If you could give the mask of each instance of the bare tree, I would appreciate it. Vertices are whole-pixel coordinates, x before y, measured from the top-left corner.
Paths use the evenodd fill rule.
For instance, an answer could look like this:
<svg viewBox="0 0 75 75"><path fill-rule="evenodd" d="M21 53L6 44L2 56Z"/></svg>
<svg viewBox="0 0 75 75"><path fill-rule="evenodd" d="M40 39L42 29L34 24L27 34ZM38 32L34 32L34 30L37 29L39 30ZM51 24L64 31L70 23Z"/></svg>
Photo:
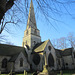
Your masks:
<svg viewBox="0 0 75 75"><path fill-rule="evenodd" d="M5 40L6 40L4 35L0 35L0 43L5 42Z"/></svg>
<svg viewBox="0 0 75 75"><path fill-rule="evenodd" d="M15 44L11 42L6 38L8 37L4 35L0 35L0 44L4 43L9 45L13 45Z"/></svg>
<svg viewBox="0 0 75 75"><path fill-rule="evenodd" d="M60 39L53 40L52 42L55 48L60 49L68 48L67 47L67 42L65 41L67 41L65 37L61 37Z"/></svg>
<svg viewBox="0 0 75 75"><path fill-rule="evenodd" d="M60 19L54 17L56 14L60 16L60 15L65 14L66 14L66 13L72 17L73 17L71 13L72 12L68 12L70 11L66 8L69 7L70 4L75 3L75 1L70 1L66 0L68 1L54 0L34 0L35 4L36 2L36 7L38 10L39 11L43 14L45 18L50 24L52 26L56 29L56 28L52 23L50 20L51 19L57 22L58 22L58 21L63 23L63 22L59 20ZM20 0L22 1L18 0L0 0L0 22L1 24L0 28L1 26L0 33L1 33L4 28L5 28L6 24L11 22L12 23L14 24L16 22L7 21L9 22L4 21L7 23L3 24L5 17L4 16L7 11L14 5L15 9L14 7L13 10L17 9L17 13L18 13L19 11L21 15L25 15L25 18L27 16L28 17L27 13L28 14L29 7L30 1L31 0ZM21 16L18 17L18 14L15 15L17 16L15 17L19 18ZM65 13L62 9L66 10L66 11ZM13 12L11 9L10 12ZM14 12L16 13L16 11ZM8 15L10 15L9 13ZM52 14L54 15L51 15Z"/></svg>
<svg viewBox="0 0 75 75"><path fill-rule="evenodd" d="M0 24L1 22L1 21L6 12L13 6L15 0L0 0Z"/></svg>
<svg viewBox="0 0 75 75"><path fill-rule="evenodd" d="M1 34L7 24L11 24L12 25L12 24L18 26L18 22L20 22L20 19L18 18L18 15L16 15L16 12L21 12L17 10L17 8L15 6L13 8L11 8L14 5L14 2L15 0L0 0L1 2L0 2L0 34ZM8 31L7 29L10 29L8 28L6 29ZM11 8L11 9L10 8ZM10 10L9 9L10 9ZM11 26L12 27L12 26Z"/></svg>
<svg viewBox="0 0 75 75"><path fill-rule="evenodd" d="M68 39L69 43L70 46L75 48L75 38L73 33L69 33L68 35Z"/></svg>
<svg viewBox="0 0 75 75"><path fill-rule="evenodd" d="M71 33L73 32L69 33L67 37L62 37L58 39L53 39L52 42L53 46L58 49L62 49L71 47L75 48L75 37L73 33Z"/></svg>
<svg viewBox="0 0 75 75"><path fill-rule="evenodd" d="M66 39L67 38L63 37L59 39L59 48L62 49L67 48Z"/></svg>
<svg viewBox="0 0 75 75"><path fill-rule="evenodd" d="M6 31L9 32L10 32L10 31L12 27L13 25L13 27L17 26L21 27L19 26L22 26L22 23L25 23L27 21L29 8L30 2L30 0L0 0L0 35L4 29L4 27ZM36 8L36 10L35 14L38 14L37 10L38 11L42 14L43 14L45 19L46 19L50 26L51 25L56 31L57 29L56 30L56 26L53 25L51 21L52 19L54 22L58 22L65 23L61 21L63 20L59 20L59 19L55 17L56 15L60 16L64 14L66 15L67 14L71 17L73 18L72 12L69 11L69 10L71 6L71 4L75 3L75 1L71 1L71 0L70 1L66 0L67 1L57 0L33 0L33 2ZM63 8L65 11L65 12L62 10ZM67 9L68 6L69 9ZM11 26L11 28L8 27ZM57 42L58 44L58 41Z"/></svg>
<svg viewBox="0 0 75 75"><path fill-rule="evenodd" d="M1 23L2 18L3 19L2 23L5 21L4 20L4 16L7 11L13 6L15 0L0 0L0 25ZM1 28L0 33L1 33L5 26L6 25L2 26L4 25L2 24Z"/></svg>

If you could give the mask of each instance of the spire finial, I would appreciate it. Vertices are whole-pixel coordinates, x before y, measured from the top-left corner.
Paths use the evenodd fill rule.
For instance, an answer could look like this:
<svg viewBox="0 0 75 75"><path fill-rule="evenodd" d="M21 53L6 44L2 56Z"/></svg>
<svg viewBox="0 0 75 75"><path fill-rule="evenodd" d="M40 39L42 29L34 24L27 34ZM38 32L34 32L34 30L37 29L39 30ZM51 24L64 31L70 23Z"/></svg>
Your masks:
<svg viewBox="0 0 75 75"><path fill-rule="evenodd" d="M31 0L30 7L31 8L33 8L33 4L32 0Z"/></svg>

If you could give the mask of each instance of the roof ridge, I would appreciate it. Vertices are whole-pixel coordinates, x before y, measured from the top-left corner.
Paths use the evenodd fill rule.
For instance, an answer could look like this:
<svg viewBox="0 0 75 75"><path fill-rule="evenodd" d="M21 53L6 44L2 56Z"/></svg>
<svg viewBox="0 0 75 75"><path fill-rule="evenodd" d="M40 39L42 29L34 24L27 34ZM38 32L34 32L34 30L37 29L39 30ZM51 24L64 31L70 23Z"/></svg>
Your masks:
<svg viewBox="0 0 75 75"><path fill-rule="evenodd" d="M18 47L23 48L22 46L11 45L7 44L1 44L0 42L0 45L10 46L14 47Z"/></svg>

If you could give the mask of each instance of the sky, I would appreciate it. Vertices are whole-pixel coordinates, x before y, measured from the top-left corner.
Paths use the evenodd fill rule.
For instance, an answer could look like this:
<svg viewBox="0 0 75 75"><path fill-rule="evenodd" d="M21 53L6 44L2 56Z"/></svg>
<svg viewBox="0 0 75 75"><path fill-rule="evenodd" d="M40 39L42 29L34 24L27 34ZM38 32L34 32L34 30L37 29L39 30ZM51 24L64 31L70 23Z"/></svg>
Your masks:
<svg viewBox="0 0 75 75"><path fill-rule="evenodd" d="M64 4L64 7L61 3L59 7L58 7L56 2L53 6L52 2L51 4L49 4L52 8L60 10L60 13L59 10L56 14L54 9L54 11L53 11L50 9L48 9L44 8L43 10L47 9L45 10L47 11L45 11L47 15L46 16L48 17L49 23L46 18L43 14L43 12L39 9L41 8L35 9L37 8L36 4L37 5L35 1L33 1L34 8L34 12L36 12L35 14L37 27L40 31L41 40L44 41L50 39L50 40L57 39L63 37L67 37L70 32L74 34L75 37L75 3L68 4ZM20 26L19 27L17 26L12 27L14 26L11 24L6 25L6 27L3 31L1 35L6 35L4 36L7 40L7 41L14 45L21 46L22 46L22 42L24 34L24 32L26 28L27 21L27 17L23 14L17 14L20 16L18 16L20 19L24 21L25 22L19 23ZM9 30L9 34L6 30L7 27ZM8 20L9 18L8 19L9 13L7 16ZM64 1L66 0L62 0ZM22 8L24 8L23 6ZM15 9L15 6L14 7ZM29 8L28 9L29 11ZM11 15L11 12L10 13Z"/></svg>

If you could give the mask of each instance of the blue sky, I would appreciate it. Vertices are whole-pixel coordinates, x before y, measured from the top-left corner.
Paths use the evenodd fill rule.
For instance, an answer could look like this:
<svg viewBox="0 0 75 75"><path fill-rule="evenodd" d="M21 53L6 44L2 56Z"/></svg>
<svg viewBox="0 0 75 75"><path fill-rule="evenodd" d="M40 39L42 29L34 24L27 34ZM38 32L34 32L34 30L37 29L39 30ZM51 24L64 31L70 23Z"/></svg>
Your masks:
<svg viewBox="0 0 75 75"><path fill-rule="evenodd" d="M63 6L64 5L60 5L61 10L60 11L64 13L58 13L58 14L53 12L52 13L50 9L48 12L45 12L50 16L56 19L56 20L53 20L53 19L49 17L48 20L49 18L50 23L48 23L48 22L45 18L41 11L38 9L39 10L35 9L37 8L36 3L34 0L33 5L34 3L34 7L35 13L37 10L36 17L37 28L40 30L41 40L44 41L50 39L50 40L55 39L62 37L68 37L66 36L70 33L68 32L72 32L75 36L75 4L73 3L69 4L65 4L66 9L67 7L68 13ZM22 41L24 34L25 28L26 30L27 17L26 20L22 20L25 22L19 24L22 26L19 27L15 26L14 28L12 24L12 26L10 25L5 26L9 28L8 29L12 30L10 32L9 30L10 34L6 32L6 30L3 31L1 35L5 35L7 40L15 45L20 46L22 46ZM56 4L55 4L57 8L58 10L59 8L59 6L58 8ZM53 5L50 6L55 7ZM22 17L23 19L24 14ZM56 21L57 19L59 21Z"/></svg>

